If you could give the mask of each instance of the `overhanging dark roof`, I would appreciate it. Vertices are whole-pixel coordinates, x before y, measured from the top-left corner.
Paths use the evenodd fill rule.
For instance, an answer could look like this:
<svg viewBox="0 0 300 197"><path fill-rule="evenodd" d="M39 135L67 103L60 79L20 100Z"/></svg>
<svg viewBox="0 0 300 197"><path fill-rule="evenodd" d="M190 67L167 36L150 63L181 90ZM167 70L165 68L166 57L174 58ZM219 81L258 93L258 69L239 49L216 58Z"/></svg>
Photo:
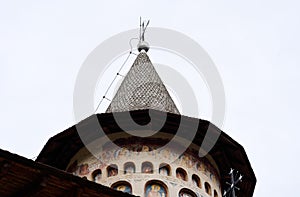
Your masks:
<svg viewBox="0 0 300 197"><path fill-rule="evenodd" d="M184 127L188 131L191 126L197 124L198 128L196 136L192 142L200 146L206 134L208 127L210 127L210 132L216 133L221 133L216 143L209 153L217 163L220 171L222 188L227 188L226 182L230 182L230 177L228 174L231 168L238 170L243 176L243 181L239 183L240 191L235 192L238 196L249 197L253 196L254 189L256 184L256 178L245 151L241 145L208 121L188 117L170 113L168 112L166 122L159 132L169 133L175 135L179 125ZM39 155L36 161L55 167L62 170L65 170L71 158L84 146L78 133L75 125L51 138L49 140ZM97 120L101 125L106 134L121 132L124 131L117 125L112 113L101 114L93 115L77 124L76 126L86 130L85 137L90 142L101 137L97 131L93 126L92 122ZM120 116L124 115L122 121L125 125L129 120L129 118L140 124L146 125L150 121L149 110L138 110L130 112L131 117L126 116L126 112L118 112ZM155 127L156 122L159 122L165 114L165 112L151 110L153 115L151 121L151 127Z"/></svg>
<svg viewBox="0 0 300 197"><path fill-rule="evenodd" d="M65 172L44 164L38 163L20 156L0 149L0 197L39 197L56 197L61 196L76 197L80 196L89 197L113 197L117 196L124 197L133 197L135 196L118 191L112 189Z"/></svg>

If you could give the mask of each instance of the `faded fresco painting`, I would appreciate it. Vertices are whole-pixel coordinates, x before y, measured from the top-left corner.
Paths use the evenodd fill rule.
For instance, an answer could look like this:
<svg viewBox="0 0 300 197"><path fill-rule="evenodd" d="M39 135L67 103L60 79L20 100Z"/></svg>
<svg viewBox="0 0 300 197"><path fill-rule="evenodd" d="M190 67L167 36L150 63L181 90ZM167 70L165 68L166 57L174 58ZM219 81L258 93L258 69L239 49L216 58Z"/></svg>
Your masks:
<svg viewBox="0 0 300 197"><path fill-rule="evenodd" d="M145 197L166 197L167 195L166 196L166 192L165 188L158 184L151 184L147 186L146 189Z"/></svg>
<svg viewBox="0 0 300 197"><path fill-rule="evenodd" d="M125 184L120 185L116 186L113 188L113 189L124 192L125 193L127 193L132 194L132 190L130 186Z"/></svg>

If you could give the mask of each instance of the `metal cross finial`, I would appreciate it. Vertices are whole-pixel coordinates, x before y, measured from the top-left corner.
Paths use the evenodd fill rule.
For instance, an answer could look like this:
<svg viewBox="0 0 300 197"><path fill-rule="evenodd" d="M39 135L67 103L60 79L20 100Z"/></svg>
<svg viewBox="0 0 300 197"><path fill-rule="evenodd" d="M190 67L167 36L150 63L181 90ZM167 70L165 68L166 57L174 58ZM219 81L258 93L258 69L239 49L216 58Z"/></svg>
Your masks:
<svg viewBox="0 0 300 197"><path fill-rule="evenodd" d="M231 183L226 182L227 185L229 185L229 188L224 192L223 197L236 197L235 190L236 188L236 190L240 190L240 188L236 187L237 184L242 181L242 177L243 177L239 172L234 170L235 169L231 169L229 174L231 177Z"/></svg>
<svg viewBox="0 0 300 197"><path fill-rule="evenodd" d="M144 21L142 22L141 16L140 18L140 36L139 40L141 41L145 41L144 37L147 26L148 27L150 20ZM147 22L146 24L145 26L145 22Z"/></svg>
<svg viewBox="0 0 300 197"><path fill-rule="evenodd" d="M149 49L149 45L145 40L145 32L149 24L150 20L144 21L142 22L141 16L140 18L140 28L139 37L138 50L140 51L145 50L147 52Z"/></svg>

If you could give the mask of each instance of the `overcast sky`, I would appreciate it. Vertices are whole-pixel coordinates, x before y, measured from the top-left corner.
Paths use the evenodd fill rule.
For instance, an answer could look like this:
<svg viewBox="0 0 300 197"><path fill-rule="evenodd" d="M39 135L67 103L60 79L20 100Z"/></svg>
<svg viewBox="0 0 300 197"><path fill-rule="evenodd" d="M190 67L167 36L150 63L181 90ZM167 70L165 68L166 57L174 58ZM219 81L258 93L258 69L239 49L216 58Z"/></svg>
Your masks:
<svg viewBox="0 0 300 197"><path fill-rule="evenodd" d="M208 53L216 65L223 80L226 96L226 118L223 130L244 146L258 180L254 196L260 197L273 196L293 196L297 195L300 178L298 170L300 150L298 121L299 123L300 99L299 89L300 79L300 3L295 0L276 1L272 0L230 1L127 1L50 1L42 3L38 1L1 1L0 6L0 91L1 101L0 148L30 158L36 157L49 138L74 124L73 109L73 92L77 73L88 54L104 40L117 33L137 27L139 15L151 19L150 26L174 29L187 35L199 43Z"/></svg>

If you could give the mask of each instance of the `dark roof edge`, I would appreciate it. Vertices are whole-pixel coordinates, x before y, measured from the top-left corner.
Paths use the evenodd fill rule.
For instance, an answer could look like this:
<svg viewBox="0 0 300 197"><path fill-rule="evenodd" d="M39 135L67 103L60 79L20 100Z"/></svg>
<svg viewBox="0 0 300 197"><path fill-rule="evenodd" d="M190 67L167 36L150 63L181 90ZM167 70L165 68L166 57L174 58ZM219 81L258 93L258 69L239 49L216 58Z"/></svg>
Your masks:
<svg viewBox="0 0 300 197"><path fill-rule="evenodd" d="M31 168L37 169L42 171L46 171L53 175L54 175L60 178L66 179L70 181L72 181L80 185L97 191L101 190L103 192L107 191L112 193L113 194L115 193L116 196L127 197L133 197L133 195L131 195L118 191L112 189L108 187L90 181L66 172L55 168L48 165L37 162L34 161L18 155L16 154L11 153L8 151L0 149L0 157L4 158L4 160L8 165L11 163L17 163L25 165Z"/></svg>

